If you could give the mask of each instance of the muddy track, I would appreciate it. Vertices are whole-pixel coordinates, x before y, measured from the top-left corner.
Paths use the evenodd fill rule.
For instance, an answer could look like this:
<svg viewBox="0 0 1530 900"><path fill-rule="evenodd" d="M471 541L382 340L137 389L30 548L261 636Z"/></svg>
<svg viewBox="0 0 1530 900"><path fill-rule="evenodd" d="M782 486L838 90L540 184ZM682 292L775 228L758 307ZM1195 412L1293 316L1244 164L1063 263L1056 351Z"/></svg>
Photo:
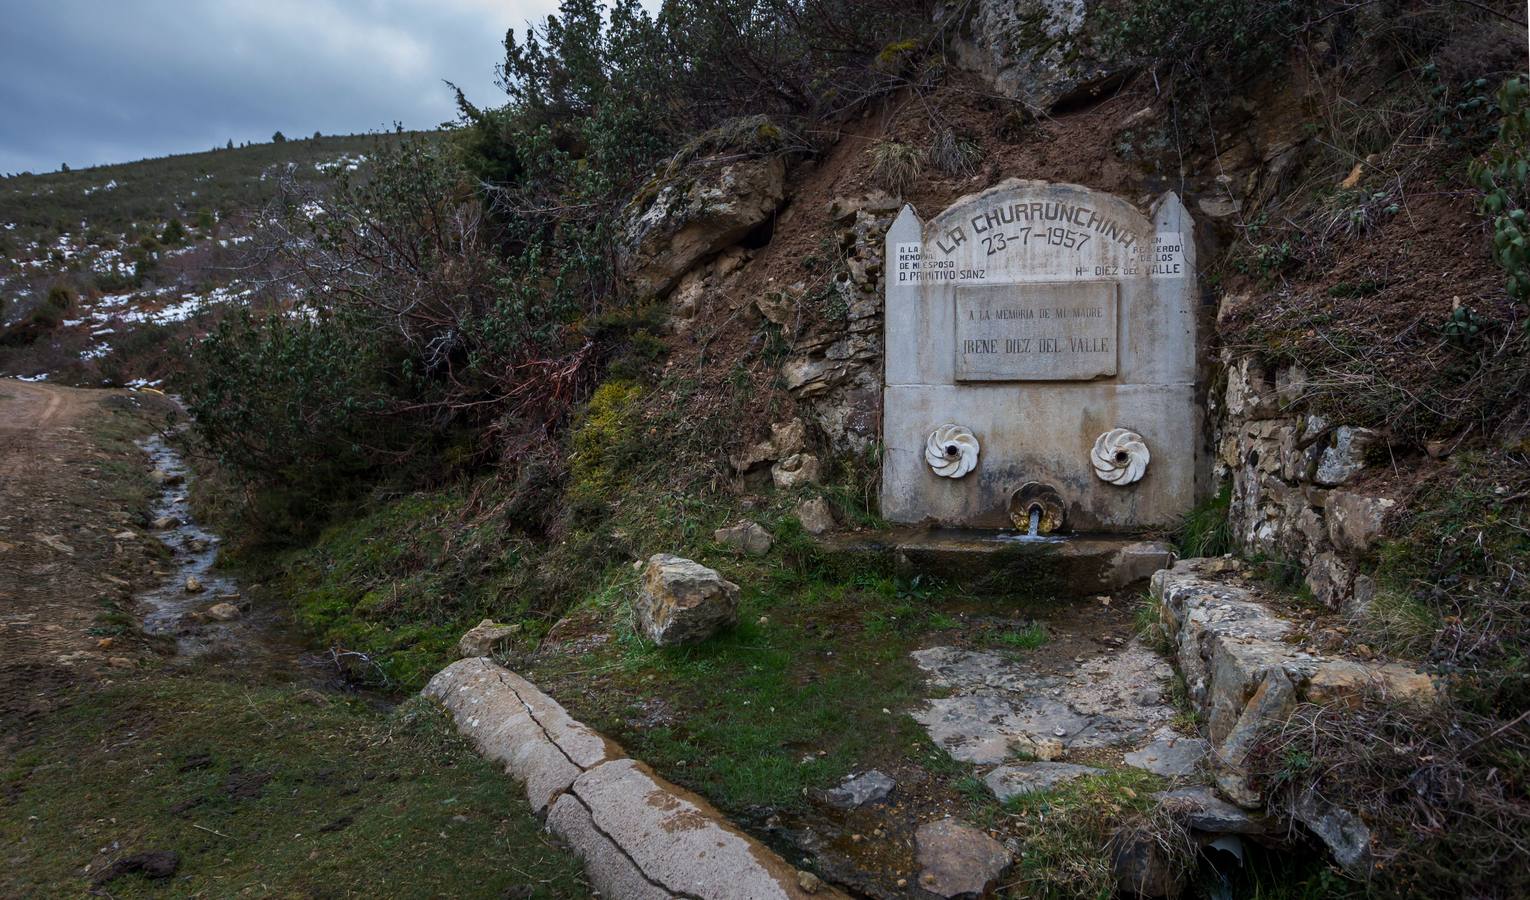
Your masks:
<svg viewBox="0 0 1530 900"><path fill-rule="evenodd" d="M0 749L23 738L27 723L57 706L72 687L111 678L114 671L134 668L152 651L140 637L110 635L113 609L130 607L133 590L152 581L156 557L153 539L142 529L141 510L128 509L131 486L122 482L143 471L142 455L129 443L108 436L134 430L133 412L145 403L125 392L77 389L0 379Z"/></svg>

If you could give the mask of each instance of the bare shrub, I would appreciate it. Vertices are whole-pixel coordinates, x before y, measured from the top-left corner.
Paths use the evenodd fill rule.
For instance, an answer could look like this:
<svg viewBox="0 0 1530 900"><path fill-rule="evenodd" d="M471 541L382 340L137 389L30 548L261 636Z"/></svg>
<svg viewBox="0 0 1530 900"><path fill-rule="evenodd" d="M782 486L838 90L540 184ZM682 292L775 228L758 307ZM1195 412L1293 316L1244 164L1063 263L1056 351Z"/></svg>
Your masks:
<svg viewBox="0 0 1530 900"><path fill-rule="evenodd" d="M944 173L956 177L964 178L970 176L976 172L982 159L982 147L977 141L948 127L940 129L935 136L928 152L928 158L935 168Z"/></svg>
<svg viewBox="0 0 1530 900"><path fill-rule="evenodd" d="M1272 809L1292 816L1312 802L1332 804L1360 816L1370 831L1373 866L1369 888L1372 895L1389 897L1448 896L1515 898L1530 895L1530 797L1526 791L1526 754L1530 752L1530 734L1523 715L1502 723L1447 705L1422 707L1397 704L1372 695L1357 707L1302 705L1282 727L1265 736L1255 756L1256 770L1268 792Z"/></svg>

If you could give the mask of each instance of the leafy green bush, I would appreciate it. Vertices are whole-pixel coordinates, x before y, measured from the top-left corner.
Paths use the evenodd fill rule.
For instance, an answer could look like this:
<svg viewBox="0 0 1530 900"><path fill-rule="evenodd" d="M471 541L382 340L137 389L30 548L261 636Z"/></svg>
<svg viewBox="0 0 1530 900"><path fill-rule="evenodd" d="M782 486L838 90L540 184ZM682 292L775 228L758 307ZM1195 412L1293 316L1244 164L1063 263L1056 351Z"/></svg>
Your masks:
<svg viewBox="0 0 1530 900"><path fill-rule="evenodd" d="M1291 45L1283 39L1307 11L1321 5L1311 0L1137 0L1126 5L1104 36L1112 51L1127 58L1146 58L1155 66L1164 66L1192 76L1188 86L1192 90L1235 82L1279 63Z"/></svg>
<svg viewBox="0 0 1530 900"><path fill-rule="evenodd" d="M188 399L198 433L225 463L242 471L313 490L320 495L337 480L351 478L378 463L381 455L400 451L406 438L381 418L389 403L380 353L346 319L333 317L256 317L247 311L226 319L196 347Z"/></svg>
<svg viewBox="0 0 1530 900"><path fill-rule="evenodd" d="M48 292L44 300L33 308L19 321L10 326L0 330L0 346L24 346L32 344L59 327L67 317L68 312L74 307L77 299L73 290L65 285L54 285Z"/></svg>
<svg viewBox="0 0 1530 900"><path fill-rule="evenodd" d="M169 246L175 246L184 242L187 238L187 231L179 218L171 218L160 234L158 239L160 243Z"/></svg>
<svg viewBox="0 0 1530 900"><path fill-rule="evenodd" d="M1481 212L1492 217L1495 259L1506 274L1506 292L1520 303L1530 299L1530 223L1527 219L1527 209L1530 205L1530 102L1530 86L1522 77L1505 81L1498 95L1498 104L1502 114L1496 142L1484 160L1475 161L1470 169L1473 180L1484 193L1480 203Z"/></svg>

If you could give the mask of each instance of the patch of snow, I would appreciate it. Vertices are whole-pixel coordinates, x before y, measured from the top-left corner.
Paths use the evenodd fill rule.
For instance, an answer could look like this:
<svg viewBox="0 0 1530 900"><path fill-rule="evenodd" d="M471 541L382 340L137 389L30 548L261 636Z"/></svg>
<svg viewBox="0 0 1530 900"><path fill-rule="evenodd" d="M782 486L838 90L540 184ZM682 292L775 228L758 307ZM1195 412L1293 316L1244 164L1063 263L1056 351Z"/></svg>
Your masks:
<svg viewBox="0 0 1530 900"><path fill-rule="evenodd" d="M40 373L32 376L17 376L18 380L26 382L42 382L48 379L48 373Z"/></svg>

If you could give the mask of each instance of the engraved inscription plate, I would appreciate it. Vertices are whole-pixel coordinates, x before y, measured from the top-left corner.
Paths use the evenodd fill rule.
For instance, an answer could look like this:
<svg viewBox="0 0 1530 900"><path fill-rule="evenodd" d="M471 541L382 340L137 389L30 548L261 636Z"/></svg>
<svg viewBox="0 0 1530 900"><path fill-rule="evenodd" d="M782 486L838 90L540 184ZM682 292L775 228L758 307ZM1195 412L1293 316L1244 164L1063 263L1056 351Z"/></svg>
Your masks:
<svg viewBox="0 0 1530 900"><path fill-rule="evenodd" d="M959 381L1084 380L1117 375L1117 323L1118 289L1115 281L1042 283L957 287L955 291L955 377Z"/></svg>

